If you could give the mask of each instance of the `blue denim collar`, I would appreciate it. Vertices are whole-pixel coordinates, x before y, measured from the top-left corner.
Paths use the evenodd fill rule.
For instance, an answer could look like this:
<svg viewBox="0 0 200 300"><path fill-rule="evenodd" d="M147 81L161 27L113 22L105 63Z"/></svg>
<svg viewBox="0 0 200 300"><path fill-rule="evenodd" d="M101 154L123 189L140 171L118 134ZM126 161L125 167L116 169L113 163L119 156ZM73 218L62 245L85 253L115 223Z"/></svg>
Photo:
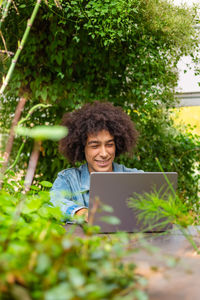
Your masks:
<svg viewBox="0 0 200 300"><path fill-rule="evenodd" d="M79 169L81 173L80 178L80 183L81 191L86 191L87 189L87 192L90 188L90 176L88 168L88 165L86 164L84 164L80 166Z"/></svg>

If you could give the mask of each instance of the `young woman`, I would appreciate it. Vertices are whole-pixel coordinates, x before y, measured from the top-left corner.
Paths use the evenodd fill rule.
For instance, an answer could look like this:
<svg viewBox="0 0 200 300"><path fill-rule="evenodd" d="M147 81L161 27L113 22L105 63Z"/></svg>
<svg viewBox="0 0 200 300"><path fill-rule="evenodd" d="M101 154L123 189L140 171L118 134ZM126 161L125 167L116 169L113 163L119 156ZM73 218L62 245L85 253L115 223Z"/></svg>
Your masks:
<svg viewBox="0 0 200 300"><path fill-rule="evenodd" d="M111 103L95 102L92 104L86 104L81 108L70 113L67 113L63 116L62 125L68 127L68 135L59 142L59 151L73 164L78 161L80 162L87 161L78 168L71 168L61 171L58 175L53 185L51 192L51 201L54 206L59 206L63 213L64 219L68 219L75 214L80 215L85 215L86 221L88 214L90 182L90 172L134 172L139 170L127 168L114 162L114 159L121 154L132 150L136 144L138 134L129 116L119 107L114 107Z"/></svg>

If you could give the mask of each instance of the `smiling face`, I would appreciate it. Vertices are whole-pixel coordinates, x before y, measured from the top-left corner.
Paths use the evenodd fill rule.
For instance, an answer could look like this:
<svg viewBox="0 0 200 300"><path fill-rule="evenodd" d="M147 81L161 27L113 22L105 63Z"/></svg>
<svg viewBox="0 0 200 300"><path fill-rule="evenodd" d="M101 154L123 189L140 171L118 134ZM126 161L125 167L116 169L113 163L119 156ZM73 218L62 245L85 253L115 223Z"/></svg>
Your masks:
<svg viewBox="0 0 200 300"><path fill-rule="evenodd" d="M90 134L87 139L85 149L85 157L88 164L88 168L89 172L109 172L113 171L112 168L112 163L115 157L115 149L116 151L115 145L114 138L107 130L103 130L95 134Z"/></svg>

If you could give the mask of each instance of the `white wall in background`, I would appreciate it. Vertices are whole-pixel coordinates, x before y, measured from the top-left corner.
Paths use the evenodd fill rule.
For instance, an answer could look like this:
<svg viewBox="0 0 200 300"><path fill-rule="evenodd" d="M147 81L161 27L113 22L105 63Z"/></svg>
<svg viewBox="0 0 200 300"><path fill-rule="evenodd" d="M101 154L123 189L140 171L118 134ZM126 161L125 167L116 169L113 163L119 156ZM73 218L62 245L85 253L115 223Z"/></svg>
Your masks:
<svg viewBox="0 0 200 300"><path fill-rule="evenodd" d="M179 92L200 92L200 87L198 83L200 83L200 76L195 76L194 68L194 64L191 62L191 58L189 57L183 57L181 61L179 62L178 67L180 71L179 74L179 80L177 90ZM188 6L189 6L195 3L200 5L200 0L173 0L174 4L178 5L181 4L185 4ZM187 68L187 63L191 67L191 69L188 67ZM184 74L184 70L187 70L186 74L185 72Z"/></svg>
<svg viewBox="0 0 200 300"><path fill-rule="evenodd" d="M193 4L200 4L200 0L172 0L175 4L179 5L180 4L185 4L189 6Z"/></svg>
<svg viewBox="0 0 200 300"><path fill-rule="evenodd" d="M178 65L179 73L179 79L178 83L177 92L183 92L181 93L188 92L200 92L200 84L199 86L200 80L200 76L195 76L194 64L192 62L190 57L184 57L179 61ZM184 74L184 70L187 70L186 74L185 72ZM189 66L186 65L189 64Z"/></svg>

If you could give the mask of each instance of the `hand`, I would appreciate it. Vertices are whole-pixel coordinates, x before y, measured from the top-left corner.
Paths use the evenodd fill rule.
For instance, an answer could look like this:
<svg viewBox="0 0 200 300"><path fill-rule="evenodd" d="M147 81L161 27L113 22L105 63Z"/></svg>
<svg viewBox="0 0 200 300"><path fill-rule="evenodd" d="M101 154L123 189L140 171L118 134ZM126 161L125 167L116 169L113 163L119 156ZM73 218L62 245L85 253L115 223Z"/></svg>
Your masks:
<svg viewBox="0 0 200 300"><path fill-rule="evenodd" d="M76 211L75 215L80 216L85 216L85 221L88 222L88 209L86 208L81 208L80 210Z"/></svg>

